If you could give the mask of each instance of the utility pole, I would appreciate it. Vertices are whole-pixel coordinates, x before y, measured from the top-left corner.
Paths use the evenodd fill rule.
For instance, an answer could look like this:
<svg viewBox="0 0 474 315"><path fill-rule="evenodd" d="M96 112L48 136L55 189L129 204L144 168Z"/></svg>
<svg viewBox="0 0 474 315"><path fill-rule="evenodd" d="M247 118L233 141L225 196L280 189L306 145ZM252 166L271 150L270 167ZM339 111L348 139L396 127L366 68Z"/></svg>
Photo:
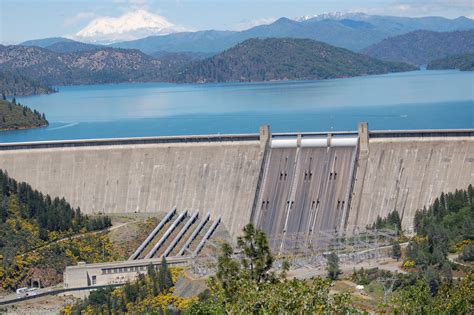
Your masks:
<svg viewBox="0 0 474 315"><path fill-rule="evenodd" d="M384 304L387 304L387 300L388 296L392 293L395 282L397 279L396 277L386 278L382 277L378 277L377 280L377 282L381 283L383 285L384 289Z"/></svg>

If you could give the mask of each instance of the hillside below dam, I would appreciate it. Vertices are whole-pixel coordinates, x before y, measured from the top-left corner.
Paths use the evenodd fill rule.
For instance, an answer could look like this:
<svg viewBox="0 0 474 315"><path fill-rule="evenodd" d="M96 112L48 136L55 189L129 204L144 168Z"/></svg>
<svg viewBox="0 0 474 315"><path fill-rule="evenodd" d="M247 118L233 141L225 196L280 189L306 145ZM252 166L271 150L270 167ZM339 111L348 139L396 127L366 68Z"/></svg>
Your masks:
<svg viewBox="0 0 474 315"><path fill-rule="evenodd" d="M6 170L11 177L28 183L34 188L53 197L62 197L85 213L147 213L166 212L173 208L209 212L212 218L220 217L222 223L232 236L238 236L244 225L251 222L263 230L272 238L294 235L301 235L299 241L306 242L316 233L323 231L351 231L363 228L392 211L398 211L405 229L412 230L415 211L429 206L442 192L451 192L474 183L474 130L369 131L367 123L361 123L355 132L271 133L269 126L263 125L258 134L103 139L0 144L0 169ZM274 243L272 247L282 249L283 243Z"/></svg>

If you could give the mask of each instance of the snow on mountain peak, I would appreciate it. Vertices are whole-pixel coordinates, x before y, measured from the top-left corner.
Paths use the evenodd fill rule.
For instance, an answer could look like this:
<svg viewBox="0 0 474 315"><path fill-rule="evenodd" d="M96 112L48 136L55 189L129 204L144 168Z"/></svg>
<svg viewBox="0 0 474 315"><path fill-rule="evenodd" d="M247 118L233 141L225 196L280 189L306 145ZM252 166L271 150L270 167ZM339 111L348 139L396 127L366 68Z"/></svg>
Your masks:
<svg viewBox="0 0 474 315"><path fill-rule="evenodd" d="M358 12L325 12L325 13L313 15L307 15L299 17L298 17L294 20L301 22L311 20L319 21L324 20L335 20L350 19L363 20L368 16L364 13Z"/></svg>
<svg viewBox="0 0 474 315"><path fill-rule="evenodd" d="M118 17L100 17L93 20L84 28L75 34L74 38L81 41L101 43L110 43L119 41L132 40L152 35L164 35L176 32L187 31L184 27L177 26L170 22L160 15L143 10L138 10L126 13Z"/></svg>

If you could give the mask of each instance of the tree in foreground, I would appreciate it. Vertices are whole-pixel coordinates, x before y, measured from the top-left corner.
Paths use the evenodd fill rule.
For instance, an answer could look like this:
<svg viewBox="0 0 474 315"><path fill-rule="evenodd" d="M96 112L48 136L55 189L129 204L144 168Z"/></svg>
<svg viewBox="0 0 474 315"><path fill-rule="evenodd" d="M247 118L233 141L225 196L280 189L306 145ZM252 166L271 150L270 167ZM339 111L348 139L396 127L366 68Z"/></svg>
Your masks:
<svg viewBox="0 0 474 315"><path fill-rule="evenodd" d="M238 255L234 255L234 250L229 244L223 244L222 253L218 260L218 270L215 277L209 279L209 293L201 296L199 300L188 309L188 314L282 314L347 313L353 310L350 306L350 299L348 294L341 294L329 295L330 282L319 277L306 281L294 279L290 280L286 278L287 264L284 264L283 272L277 274L273 269L274 258L271 253L266 236L263 232L248 224L243 231L243 236L238 239L237 248Z"/></svg>
<svg viewBox="0 0 474 315"><path fill-rule="evenodd" d="M472 314L474 307L474 273L472 272L453 285L445 284L439 287L437 294L434 296L431 295L431 288L425 281L419 280L413 285L408 286L397 293L392 300L392 306L395 314Z"/></svg>
<svg viewBox="0 0 474 315"><path fill-rule="evenodd" d="M339 258L336 253L332 252L327 258L327 266L328 278L332 280L337 280L338 276L342 273L339 267Z"/></svg>

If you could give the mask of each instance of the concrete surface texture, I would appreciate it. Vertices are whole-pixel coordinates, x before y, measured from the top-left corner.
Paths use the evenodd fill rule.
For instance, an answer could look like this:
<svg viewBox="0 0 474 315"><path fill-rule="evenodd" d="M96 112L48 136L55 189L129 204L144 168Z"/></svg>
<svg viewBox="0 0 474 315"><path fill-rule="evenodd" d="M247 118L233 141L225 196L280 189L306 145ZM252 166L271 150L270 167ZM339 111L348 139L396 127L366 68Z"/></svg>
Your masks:
<svg viewBox="0 0 474 315"><path fill-rule="evenodd" d="M348 227L358 226L363 227L374 222L378 216L384 217L394 209L400 213L404 228L412 229L414 215L417 209L429 206L442 192L452 192L458 189L465 189L470 184L474 184L474 137L433 137L431 138L392 138L370 139L369 144L369 151L367 155L360 152L350 211L347 223Z"/></svg>
<svg viewBox="0 0 474 315"><path fill-rule="evenodd" d="M356 147L332 147L298 148L272 148L265 171L262 194L259 200L255 224L269 235L278 235L283 234L288 235L303 234L310 238L313 231L328 231L338 229L344 221L344 215L348 202L352 173L351 166L354 162Z"/></svg>
<svg viewBox="0 0 474 315"><path fill-rule="evenodd" d="M272 142L283 134L272 136L268 127L262 129L259 135L173 137L152 139L98 140L36 144L0 145L0 168L8 171L10 176L54 197L64 197L74 206L86 213L102 213L166 212L175 207L211 214L211 220L215 220L220 216L223 224L233 238L240 233L244 225L252 221L271 235L305 233L309 235L317 231L358 227L363 228L375 221L378 216L384 217L391 211L396 210L401 214L404 228L411 228L415 211L429 205L443 192L449 192L474 184L474 131L403 131L369 132L367 124L360 124L358 146L344 147L303 146L309 135L285 135L295 138L290 147L270 148ZM327 145L339 135L313 134L309 137L328 137ZM325 141L313 141L316 146Z"/></svg>
<svg viewBox="0 0 474 315"><path fill-rule="evenodd" d="M79 207L86 213L161 212L169 211L175 206L179 209L199 209L203 213L210 211L212 219L220 216L224 224L231 234L239 233L244 225L249 222L261 165L260 141L233 141L231 142L208 142L192 143L120 145L29 149L0 151L0 168L7 170L10 176L18 180L27 182L34 188L55 197L64 197L75 207Z"/></svg>

